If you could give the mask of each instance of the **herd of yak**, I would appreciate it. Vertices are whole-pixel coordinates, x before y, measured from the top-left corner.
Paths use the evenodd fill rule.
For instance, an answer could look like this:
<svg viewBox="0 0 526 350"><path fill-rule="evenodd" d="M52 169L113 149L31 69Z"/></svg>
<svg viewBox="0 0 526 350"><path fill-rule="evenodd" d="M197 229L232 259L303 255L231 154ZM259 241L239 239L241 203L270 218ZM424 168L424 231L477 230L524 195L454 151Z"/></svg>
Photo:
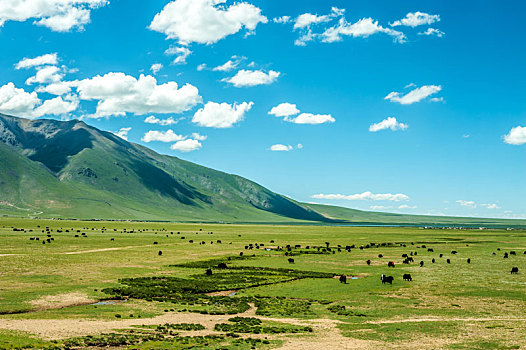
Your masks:
<svg viewBox="0 0 526 350"><path fill-rule="evenodd" d="M315 247L305 246L306 251L313 248L314 252L334 254L336 251L340 252L344 249L348 252L357 247L355 245L342 247L341 244L331 249L330 242L325 242L326 247ZM296 261L291 256L295 255L295 250L301 248L301 245L288 245L281 247L280 246L271 250L284 251L289 263L293 263ZM418 255L417 251L412 251L407 254L402 254L403 264L415 263L414 258ZM40 230L48 236L42 240L42 244L50 243L55 240L51 235L53 229L47 228ZM359 249L388 246L393 245L393 243L370 243L364 246L360 246ZM383 285L384 283L392 284L395 277L382 274L380 279ZM251 250L255 248L259 249L264 247L264 244L250 244L245 246L245 249ZM504 252L503 258L507 259L511 255L518 255L515 251ZM413 281L411 274L406 273L401 277L405 281ZM76 231L75 238L87 237L86 233L76 230ZM73 229L57 229L56 233L63 233L75 232ZM342 275L338 278L341 283L347 283L347 276ZM427 252L434 252L433 248L427 248L425 244L417 247L427 249ZM388 261L387 268L394 268L396 264L392 261ZM519 271L518 267L512 267L511 274L518 274ZM13 231L32 232L34 230L29 230L13 228ZM134 230L129 230L123 229L122 233L132 233L137 232ZM39 237L30 237L30 240L39 241ZM419 263L420 268L424 266L424 262L422 259ZM104 227L100 230L104 233L109 230ZM206 274L209 275L212 273L211 269L207 269ZM453 256L458 252L454 250L450 252ZM447 264L451 264L451 261L448 257L446 260ZM471 264L471 259L467 258L466 263ZM371 260L366 261L366 265L371 265ZM407 247L407 244L399 243L400 246ZM146 229L136 231L140 232L150 231ZM383 258L383 254L378 254L378 258ZM160 250L157 255L161 256L163 254ZM442 258L444 254L440 253L438 257ZM436 259L432 258L431 262L435 263ZM193 240L189 240L188 243L193 243ZM218 239L216 243L222 243ZM275 243L272 239L269 243ZM206 244L203 240L200 244ZM218 268L226 268L226 265ZM491 254L495 255L498 253L494 252ZM213 232L208 232L208 234L213 234ZM109 240L114 241L114 237ZM500 247L496 249L500 252ZM239 253L242 257L243 252ZM169 232L173 235L175 232ZM309 253L304 250L303 253ZM86 226L84 229L89 230ZM211 240L211 244L215 243ZM411 245L415 245L412 241ZM166 229L161 230L166 232ZM158 245L158 242L153 243ZM526 255L526 250L523 254ZM115 228L113 231L117 231ZM185 239L185 237L180 238Z"/></svg>

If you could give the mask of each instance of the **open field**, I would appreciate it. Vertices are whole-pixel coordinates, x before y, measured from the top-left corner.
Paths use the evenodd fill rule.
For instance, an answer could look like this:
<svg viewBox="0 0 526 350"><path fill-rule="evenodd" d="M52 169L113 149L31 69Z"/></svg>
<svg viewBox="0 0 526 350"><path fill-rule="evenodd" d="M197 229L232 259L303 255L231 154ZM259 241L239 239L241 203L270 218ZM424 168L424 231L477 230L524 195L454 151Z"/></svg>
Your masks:
<svg viewBox="0 0 526 350"><path fill-rule="evenodd" d="M0 349L126 348L137 349L272 349L310 349L323 347L329 349L520 349L526 345L526 230L458 230L382 227L228 225L122 222L94 222L15 219L1 218L0 226ZM381 274L394 276L393 284L381 284ZM402 254L412 255L414 262L402 265ZM346 285L333 277L347 275ZM405 273L411 274L413 281L402 281ZM512 267L519 267L519 274L510 274ZM204 273L210 266L213 272L209 277ZM226 263L227 269L218 269L219 263ZM394 268L387 268L388 261L396 263Z"/></svg>

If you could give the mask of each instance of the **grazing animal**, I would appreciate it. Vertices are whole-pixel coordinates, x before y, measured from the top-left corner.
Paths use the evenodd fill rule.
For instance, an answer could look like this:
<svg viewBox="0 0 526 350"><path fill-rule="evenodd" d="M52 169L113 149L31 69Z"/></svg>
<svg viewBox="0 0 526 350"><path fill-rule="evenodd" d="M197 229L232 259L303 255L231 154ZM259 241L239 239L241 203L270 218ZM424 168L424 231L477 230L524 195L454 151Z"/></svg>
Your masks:
<svg viewBox="0 0 526 350"><path fill-rule="evenodd" d="M392 283L394 279L394 277L392 276L385 276L383 273L381 276L382 285L383 284L387 283L392 284Z"/></svg>
<svg viewBox="0 0 526 350"><path fill-rule="evenodd" d="M404 258L407 258L409 256L406 254L402 254L403 259Z"/></svg>
<svg viewBox="0 0 526 350"><path fill-rule="evenodd" d="M435 258L433 258L432 261L432 263L435 263Z"/></svg>
<svg viewBox="0 0 526 350"><path fill-rule="evenodd" d="M371 260L367 260L366 262L368 266L369 265L371 264Z"/></svg>
<svg viewBox="0 0 526 350"><path fill-rule="evenodd" d="M518 274L519 269L517 268L519 267L512 267L511 272L511 274Z"/></svg>
<svg viewBox="0 0 526 350"><path fill-rule="evenodd" d="M441 259L443 256L442 252L439 256Z"/></svg>
<svg viewBox="0 0 526 350"><path fill-rule="evenodd" d="M340 283L342 283L346 284L347 280L347 277L345 275L341 275L339 278Z"/></svg>
<svg viewBox="0 0 526 350"><path fill-rule="evenodd" d="M467 260L468 265L469 263L470 265L471 260L469 257Z"/></svg>
<svg viewBox="0 0 526 350"><path fill-rule="evenodd" d="M514 251L510 251L509 254L512 255L516 255L516 252Z"/></svg>
<svg viewBox="0 0 526 350"><path fill-rule="evenodd" d="M504 254L504 258L508 258L508 254L506 251Z"/></svg>
<svg viewBox="0 0 526 350"><path fill-rule="evenodd" d="M212 275L212 269L210 268L209 267L206 271L206 275L208 276Z"/></svg>
<svg viewBox="0 0 526 350"><path fill-rule="evenodd" d="M378 258L383 258L383 254L378 254Z"/></svg>
<svg viewBox="0 0 526 350"><path fill-rule="evenodd" d="M454 251L454 250L450 253L453 254L457 254L457 251Z"/></svg>
<svg viewBox="0 0 526 350"><path fill-rule="evenodd" d="M295 262L293 258L289 258L288 261L290 263L294 263Z"/></svg>
<svg viewBox="0 0 526 350"><path fill-rule="evenodd" d="M389 263L388 261L388 267L393 267L394 269L395 265L394 262L390 261Z"/></svg>
<svg viewBox="0 0 526 350"><path fill-rule="evenodd" d="M412 281L412 277L411 274L403 274L403 280L406 281Z"/></svg>
<svg viewBox="0 0 526 350"><path fill-rule="evenodd" d="M433 252L435 251L431 248L428 248L427 251L429 252Z"/></svg>
<svg viewBox="0 0 526 350"><path fill-rule="evenodd" d="M449 265L451 263L450 259L448 259L446 260Z"/></svg>
<svg viewBox="0 0 526 350"><path fill-rule="evenodd" d="M420 261L419 265L420 263L420 267L423 267L424 265L424 261Z"/></svg>
<svg viewBox="0 0 526 350"><path fill-rule="evenodd" d="M158 254L160 256L162 256L163 252L162 254L162 251L159 251Z"/></svg>
<svg viewBox="0 0 526 350"><path fill-rule="evenodd" d="M227 264L223 262L224 263L219 263L218 266L219 269L227 269Z"/></svg>

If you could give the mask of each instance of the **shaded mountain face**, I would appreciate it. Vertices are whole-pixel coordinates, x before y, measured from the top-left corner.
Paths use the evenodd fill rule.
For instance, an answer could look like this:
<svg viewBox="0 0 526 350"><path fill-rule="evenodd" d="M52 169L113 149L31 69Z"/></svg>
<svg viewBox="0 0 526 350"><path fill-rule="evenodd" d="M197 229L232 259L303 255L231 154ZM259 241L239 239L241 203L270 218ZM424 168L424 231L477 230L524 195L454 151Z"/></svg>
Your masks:
<svg viewBox="0 0 526 350"><path fill-rule="evenodd" d="M79 121L29 120L0 114L0 212L57 217L120 219L204 221L249 221L276 222L293 219L316 221L331 221L314 210L290 200L242 177L228 174L204 167L173 157L161 155L145 147L130 143L110 133L99 130Z"/></svg>

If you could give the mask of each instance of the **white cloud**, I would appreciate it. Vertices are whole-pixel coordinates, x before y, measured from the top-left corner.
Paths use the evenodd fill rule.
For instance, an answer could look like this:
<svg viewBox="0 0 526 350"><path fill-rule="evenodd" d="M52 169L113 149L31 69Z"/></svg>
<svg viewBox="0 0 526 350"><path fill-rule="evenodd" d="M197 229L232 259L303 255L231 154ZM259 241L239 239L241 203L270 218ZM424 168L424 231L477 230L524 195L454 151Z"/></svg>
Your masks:
<svg viewBox="0 0 526 350"><path fill-rule="evenodd" d="M2 113L25 117L31 117L35 106L39 105L41 101L38 97L36 92L29 93L22 89L16 88L12 82L10 82L0 87L0 112Z"/></svg>
<svg viewBox="0 0 526 350"><path fill-rule="evenodd" d="M204 63L197 66L197 71L202 71L206 69L207 67L208 66Z"/></svg>
<svg viewBox="0 0 526 350"><path fill-rule="evenodd" d="M205 106L197 111L194 115L192 121L200 126L218 128L227 128L231 127L236 123L244 119L245 114L250 110L253 105L253 102L244 102L240 104L217 103L213 102L208 102Z"/></svg>
<svg viewBox="0 0 526 350"><path fill-rule="evenodd" d="M193 139L187 139L185 140L179 141L169 147L173 150L175 150L183 152L189 152L197 150L201 148L202 146L201 142L197 140Z"/></svg>
<svg viewBox="0 0 526 350"><path fill-rule="evenodd" d="M160 32L166 35L168 39L175 39L184 45L194 42L204 44L212 44L230 35L237 33L244 27L250 32L255 30L259 23L268 23L267 18L261 14L261 10L257 7L251 4L244 2L236 3L230 6L225 5L226 0L174 0L166 5L160 13L156 14L149 27L152 30Z"/></svg>
<svg viewBox="0 0 526 350"><path fill-rule="evenodd" d="M153 76L140 75L139 80L123 73L110 72L103 76L98 75L94 77L75 82L80 98L84 100L98 100L95 117L118 115L124 115L129 112L140 116L149 113L180 113L188 110L202 101L197 88L193 85L187 84L179 88L177 83L172 81L159 85Z"/></svg>
<svg viewBox="0 0 526 350"><path fill-rule="evenodd" d="M156 63L151 65L150 70L155 76L163 67L164 66L160 63Z"/></svg>
<svg viewBox="0 0 526 350"><path fill-rule="evenodd" d="M477 206L475 202L473 201L457 200L456 203L460 204L462 206L472 208L476 208Z"/></svg>
<svg viewBox="0 0 526 350"><path fill-rule="evenodd" d="M376 132L382 130L391 129L392 131L401 130L405 130L408 128L407 124L402 123L398 122L396 118L394 117L388 117L380 122L370 125L369 130L371 132Z"/></svg>
<svg viewBox="0 0 526 350"><path fill-rule="evenodd" d="M335 119L329 114L324 115L320 114L304 113L302 113L296 117L292 118L288 117L285 117L284 120L290 122L297 124L314 124L312 125L327 123L331 123L335 122Z"/></svg>
<svg viewBox="0 0 526 350"><path fill-rule="evenodd" d="M107 0L2 0L0 7L0 26L3 26L6 21L15 21L22 22L32 18L35 19L34 24L45 26L54 31L62 32L66 32L75 28L79 30L83 29L85 24L90 23L90 18L91 10L104 6L110 2Z"/></svg>
<svg viewBox="0 0 526 350"><path fill-rule="evenodd" d="M44 92L55 95L63 95L71 92L71 83L69 82L59 81L47 85L45 86L40 86L35 89L36 92Z"/></svg>
<svg viewBox="0 0 526 350"><path fill-rule="evenodd" d="M192 51L185 47L170 46L165 52L165 54L170 55L174 55L177 57L173 60L172 64L184 64L186 63L186 59L192 52Z"/></svg>
<svg viewBox="0 0 526 350"><path fill-rule="evenodd" d="M128 141L128 135L129 131L133 128L129 127L125 127L123 128L122 128L118 131L114 133L117 136L127 141Z"/></svg>
<svg viewBox="0 0 526 350"><path fill-rule="evenodd" d="M67 96L63 99L62 97L58 97L42 102L39 98L36 92L27 92L23 89L16 88L14 84L12 82L0 87L0 113L2 113L29 118L34 118L46 115L65 115L77 109L79 104L78 98L73 95Z"/></svg>
<svg viewBox="0 0 526 350"><path fill-rule="evenodd" d="M500 209L500 207L495 203L483 203L485 204L481 204L479 205L488 209Z"/></svg>
<svg viewBox="0 0 526 350"><path fill-rule="evenodd" d="M235 76L228 78L222 80L229 83L230 83L239 88L242 87L251 87L261 85L265 85L272 84L279 77L281 73L271 70L267 74L263 71L259 70L239 70Z"/></svg>
<svg viewBox="0 0 526 350"><path fill-rule="evenodd" d="M183 140L185 139L185 137L181 135L176 134L172 129L170 129L166 131L165 132L161 131L150 130L147 132L145 134L141 139L141 141L148 143L153 141L166 142L173 142Z"/></svg>
<svg viewBox="0 0 526 350"><path fill-rule="evenodd" d="M346 195L338 194L321 194L313 195L312 198L320 199L335 200L361 200L384 201L396 201L396 202L409 200L409 197L407 195L399 193L397 194L385 193L387 194L375 194L371 192L367 191L359 194Z"/></svg>
<svg viewBox="0 0 526 350"><path fill-rule="evenodd" d="M166 119L161 119L157 118L154 116L148 116L144 121L145 123L152 124L158 124L164 126L177 124L178 122L178 120L176 120L172 117L170 117Z"/></svg>
<svg viewBox="0 0 526 350"><path fill-rule="evenodd" d="M432 102L436 102L436 103L440 102L444 102L444 98L442 97L433 97L435 98L431 98L430 101Z"/></svg>
<svg viewBox="0 0 526 350"><path fill-rule="evenodd" d="M47 54L43 55L33 58L24 58L15 65L15 69L19 70L20 69L24 69L41 66L46 65L56 65L58 62L57 53L52 53L54 54Z"/></svg>
<svg viewBox="0 0 526 350"><path fill-rule="evenodd" d="M206 135L201 135L198 133L192 133L192 138L199 141L204 141L208 138L207 137Z"/></svg>
<svg viewBox="0 0 526 350"><path fill-rule="evenodd" d="M363 18L353 24L349 23L343 18L341 18L338 24L325 30L320 36L322 41L328 43L337 42L342 40L342 36L359 37L367 37L379 33L384 33L393 37L396 42L402 43L406 41L405 35L401 32L386 28L383 27L376 21L371 18Z"/></svg>
<svg viewBox="0 0 526 350"><path fill-rule="evenodd" d="M434 23L440 21L440 15L431 15L426 13L420 12L416 12L414 13L408 13L405 18L396 21L390 24L392 26L407 26L414 27L422 25L429 25Z"/></svg>
<svg viewBox="0 0 526 350"><path fill-rule="evenodd" d="M321 16L308 13L302 14L297 18L294 26L294 30L299 30L300 34L299 38L295 41L295 45L300 46L305 46L307 42L313 41L318 39L326 43L331 43L343 40L343 36L355 37L367 37L379 33L383 33L393 37L396 42L402 43L406 41L405 35L401 32L381 26L377 21L369 17L361 19L353 23L348 22L345 17L345 10L333 7L330 14ZM321 33L314 33L314 26L318 24L332 21L338 19L336 24L325 28Z"/></svg>
<svg viewBox="0 0 526 350"><path fill-rule="evenodd" d="M64 99L60 96L49 100L44 101L43 104L36 108L33 113L33 117L40 117L46 115L60 115L64 116L71 112L75 111L78 107L79 103L78 97L70 95Z"/></svg>
<svg viewBox="0 0 526 350"><path fill-rule="evenodd" d="M296 20L295 19L294 29L301 29L312 25L329 21L332 17L329 15L321 15L321 16L314 14L309 13L305 13L299 16L298 16Z"/></svg>
<svg viewBox="0 0 526 350"><path fill-rule="evenodd" d="M426 86L418 87L404 95L398 92L392 92L387 95L384 99L392 102L396 102L405 105L413 104L414 103L419 102L424 99L431 95L435 94L441 91L442 87L435 85L424 85Z"/></svg>
<svg viewBox="0 0 526 350"><path fill-rule="evenodd" d="M271 152L272 151L290 151L294 149L292 146L288 145L279 144L275 144L270 147Z"/></svg>
<svg viewBox="0 0 526 350"><path fill-rule="evenodd" d="M508 144L515 145L521 145L526 144L526 127L517 126L517 127L512 128L508 134L504 136L504 142Z"/></svg>
<svg viewBox="0 0 526 350"><path fill-rule="evenodd" d="M371 208L369 209L374 210L383 210L390 209L393 207L389 206L375 205L369 207Z"/></svg>
<svg viewBox="0 0 526 350"><path fill-rule="evenodd" d="M434 28L428 28L427 30L423 32L419 32L418 35L435 36L439 37L443 37L445 34L444 32Z"/></svg>
<svg viewBox="0 0 526 350"><path fill-rule="evenodd" d="M240 63L245 59L247 59L245 57L233 56L232 58L222 65L216 67L211 70L216 71L218 71L227 72L237 68Z"/></svg>
<svg viewBox="0 0 526 350"><path fill-rule="evenodd" d="M35 75L27 79L25 83L28 85L35 83L45 84L50 83L56 83L60 81L63 77L63 73L60 73L60 68L56 66L45 66L41 67L38 67Z"/></svg>
<svg viewBox="0 0 526 350"><path fill-rule="evenodd" d="M401 205L397 208L400 209L415 209L418 207L416 206L411 206L404 204L402 205Z"/></svg>
<svg viewBox="0 0 526 350"><path fill-rule="evenodd" d="M290 22L291 21L291 17L289 16L282 16L280 17L274 18L273 21L275 23L285 24Z"/></svg>
<svg viewBox="0 0 526 350"><path fill-rule="evenodd" d="M300 113L300 111L297 107L296 104L286 103L282 103L272 108L268 113L268 114L273 115L277 117L288 117Z"/></svg>

